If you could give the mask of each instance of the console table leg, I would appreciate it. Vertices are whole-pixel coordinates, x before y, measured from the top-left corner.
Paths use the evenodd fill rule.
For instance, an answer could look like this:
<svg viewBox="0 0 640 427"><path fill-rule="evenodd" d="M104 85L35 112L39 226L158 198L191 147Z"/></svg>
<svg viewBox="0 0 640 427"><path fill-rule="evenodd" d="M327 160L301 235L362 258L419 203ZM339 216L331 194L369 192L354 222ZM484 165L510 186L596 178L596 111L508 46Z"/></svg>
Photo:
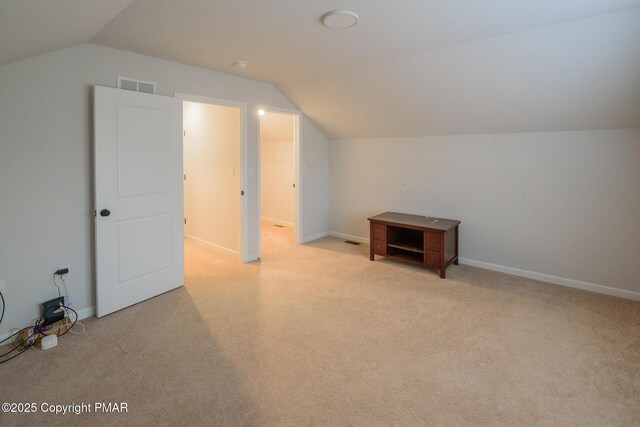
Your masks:
<svg viewBox="0 0 640 427"><path fill-rule="evenodd" d="M455 229L455 259L453 263L454 265L458 265L459 264L458 247L458 226L456 226Z"/></svg>
<svg viewBox="0 0 640 427"><path fill-rule="evenodd" d="M441 268L440 271L440 277L441 279L445 279L446 277L446 268Z"/></svg>

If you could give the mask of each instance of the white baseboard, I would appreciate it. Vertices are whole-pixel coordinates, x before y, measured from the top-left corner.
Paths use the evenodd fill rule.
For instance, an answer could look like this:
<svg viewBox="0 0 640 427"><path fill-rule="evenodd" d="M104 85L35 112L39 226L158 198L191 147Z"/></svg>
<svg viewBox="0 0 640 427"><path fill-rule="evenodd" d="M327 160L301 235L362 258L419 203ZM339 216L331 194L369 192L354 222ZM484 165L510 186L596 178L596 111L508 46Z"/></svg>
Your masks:
<svg viewBox="0 0 640 427"><path fill-rule="evenodd" d="M625 290L592 283L575 280L536 272L479 261L461 257L458 261L462 264L513 275L554 284L588 291L633 300L640 300L640 292ZM369 238L332 231L329 234L336 237L367 244L371 241Z"/></svg>
<svg viewBox="0 0 640 427"><path fill-rule="evenodd" d="M231 254L235 255L239 255L239 252L235 250L227 248L221 245L216 244L203 239L202 239L189 235L190 236L186 236L186 238L202 243L206 245L222 251Z"/></svg>
<svg viewBox="0 0 640 427"><path fill-rule="evenodd" d="M78 320L86 319L95 315L95 308L96 307L92 306L84 309L77 310L78 316Z"/></svg>
<svg viewBox="0 0 640 427"><path fill-rule="evenodd" d="M243 261L243 263L249 263L258 260L260 257L256 254L252 255L248 255Z"/></svg>
<svg viewBox="0 0 640 427"><path fill-rule="evenodd" d="M464 258L460 258L459 261L462 264L513 275L564 286L588 291L633 300L640 300L640 292L625 290L592 283L575 280L521 269L510 267Z"/></svg>
<svg viewBox="0 0 640 427"><path fill-rule="evenodd" d="M276 225L280 225L293 228L295 223L291 222L277 219L268 217L262 216L261 221L267 222Z"/></svg>
<svg viewBox="0 0 640 427"><path fill-rule="evenodd" d="M331 231L329 234L332 236L361 243L368 244L370 243L370 239L368 238L342 233Z"/></svg>
<svg viewBox="0 0 640 427"><path fill-rule="evenodd" d="M302 238L300 243L303 244L322 238L327 236L330 234L327 230L327 232L324 232L309 236L304 237Z"/></svg>

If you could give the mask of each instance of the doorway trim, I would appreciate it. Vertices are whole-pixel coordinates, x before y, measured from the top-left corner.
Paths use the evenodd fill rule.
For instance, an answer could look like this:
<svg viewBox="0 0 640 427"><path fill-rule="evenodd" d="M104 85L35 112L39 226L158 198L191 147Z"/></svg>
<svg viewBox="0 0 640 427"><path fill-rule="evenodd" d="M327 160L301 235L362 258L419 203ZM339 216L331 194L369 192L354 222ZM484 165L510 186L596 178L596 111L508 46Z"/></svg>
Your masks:
<svg viewBox="0 0 640 427"><path fill-rule="evenodd" d="M294 118L294 138L293 142L294 158L295 190L294 195L295 199L294 216L294 240L295 244L302 244L302 220L303 214L302 205L300 199L302 185L300 166L301 153L300 146L300 121L302 114L301 110L273 107L265 105L261 105L256 108L255 112L257 119L257 144L258 148L257 157L257 171L256 175L257 181L258 205L258 217L261 222L261 153L260 118L259 111L262 110L268 113L276 113L292 115ZM261 258L262 248L261 244L262 236L261 231L258 236L258 253ZM262 226L260 221L259 231Z"/></svg>
<svg viewBox="0 0 640 427"><path fill-rule="evenodd" d="M248 176L247 170L248 164L248 133L247 104L243 102L229 100L183 93L175 92L173 97L186 101L238 108L240 109L241 118L240 122L241 132L241 145L240 149L241 153L240 165L241 173L240 191L242 192L240 206L241 215L240 234L240 261L244 263L248 262L252 260L248 255L248 239L249 235L248 230L249 223L248 218L247 198Z"/></svg>

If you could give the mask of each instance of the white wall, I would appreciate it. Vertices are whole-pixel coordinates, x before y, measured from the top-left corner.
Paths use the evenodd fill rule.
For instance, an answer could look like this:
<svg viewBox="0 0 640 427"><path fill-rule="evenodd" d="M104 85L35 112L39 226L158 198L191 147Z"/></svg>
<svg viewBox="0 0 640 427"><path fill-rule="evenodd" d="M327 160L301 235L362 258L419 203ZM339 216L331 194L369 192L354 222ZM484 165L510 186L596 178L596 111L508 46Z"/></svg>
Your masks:
<svg viewBox="0 0 640 427"><path fill-rule="evenodd" d="M300 170L299 191L301 216L300 220L303 232L301 240L307 242L321 237L328 234L330 226L330 164L331 158L329 146L326 137L306 118L302 117L300 123Z"/></svg>
<svg viewBox="0 0 640 427"><path fill-rule="evenodd" d="M273 85L194 67L90 44L84 44L0 67L0 279L6 279L7 312L0 330L0 334L8 332L10 328L24 326L38 316L40 303L57 295L50 276L59 265L71 264L70 296L74 307L84 313L90 312L94 304L93 214L92 85L114 86L119 75L157 82L159 94L171 95L175 92L246 102L248 106L248 162L250 167L257 168L258 128L256 109L258 105L295 109L287 98ZM301 121L301 164L307 166L301 180L304 238L328 232L329 223L329 142L304 116ZM258 201L255 177L245 188L251 216L249 254L258 254Z"/></svg>
<svg viewBox="0 0 640 427"><path fill-rule="evenodd" d="M632 298L640 298L640 283L637 264L640 250L640 130L591 131L343 140L332 142L331 173L332 231L368 238L368 217L386 210L458 219L462 221L460 228L460 256L471 262L476 261L554 276L545 279L588 288L590 283L616 289L589 288Z"/></svg>
<svg viewBox="0 0 640 427"><path fill-rule="evenodd" d="M241 112L240 108L189 102L184 102L183 116L185 133L184 142L184 172L187 178L184 183L185 215L185 235L233 253L240 253L241 209Z"/></svg>

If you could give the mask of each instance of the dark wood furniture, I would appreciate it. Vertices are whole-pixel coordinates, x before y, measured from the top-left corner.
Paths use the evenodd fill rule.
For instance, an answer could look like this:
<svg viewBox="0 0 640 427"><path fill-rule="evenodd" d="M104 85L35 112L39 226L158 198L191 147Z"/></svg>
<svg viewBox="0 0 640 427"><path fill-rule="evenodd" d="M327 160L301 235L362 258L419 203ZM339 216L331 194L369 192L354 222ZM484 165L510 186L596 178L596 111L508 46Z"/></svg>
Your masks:
<svg viewBox="0 0 640 427"><path fill-rule="evenodd" d="M387 212L368 218L370 225L370 260L374 260L376 255L424 266L430 268L439 269L441 278L446 278L446 269L451 263L458 265L458 226L461 221L391 212Z"/></svg>

